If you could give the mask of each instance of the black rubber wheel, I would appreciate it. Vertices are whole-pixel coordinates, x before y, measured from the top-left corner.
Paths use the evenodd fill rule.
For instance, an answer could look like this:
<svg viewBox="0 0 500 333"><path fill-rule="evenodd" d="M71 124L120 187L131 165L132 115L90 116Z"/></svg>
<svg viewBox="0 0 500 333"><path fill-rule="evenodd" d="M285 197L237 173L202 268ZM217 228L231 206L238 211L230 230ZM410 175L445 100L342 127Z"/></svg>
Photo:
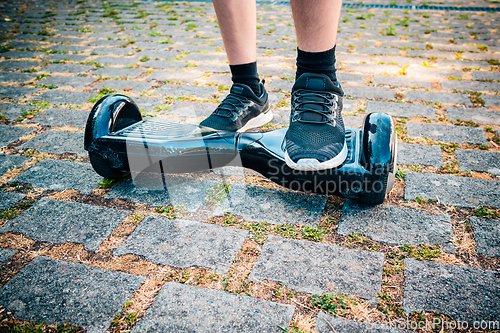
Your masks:
<svg viewBox="0 0 500 333"><path fill-rule="evenodd" d="M98 154L93 152L89 152L89 157L92 166L95 171L100 175L105 178L110 179L119 179L127 176L130 172L127 170L123 170L112 168L110 167L108 161Z"/></svg>
<svg viewBox="0 0 500 333"><path fill-rule="evenodd" d="M388 187L390 180L390 174L385 173L381 175L376 179L372 180L369 187L358 200L361 203L367 205L377 205L383 203L388 192Z"/></svg>

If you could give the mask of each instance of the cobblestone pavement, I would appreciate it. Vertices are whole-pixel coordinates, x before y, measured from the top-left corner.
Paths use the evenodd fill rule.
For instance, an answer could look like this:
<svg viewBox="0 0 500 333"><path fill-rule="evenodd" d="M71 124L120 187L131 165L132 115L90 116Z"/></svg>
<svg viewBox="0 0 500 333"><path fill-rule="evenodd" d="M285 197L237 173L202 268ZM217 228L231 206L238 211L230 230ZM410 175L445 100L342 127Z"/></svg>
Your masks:
<svg viewBox="0 0 500 333"><path fill-rule="evenodd" d="M25 324L63 325L71 332L159 331L220 332L406 332L452 332L465 327L486 331L500 330L500 72L500 14L494 10L460 11L461 5L498 9L498 1L451 1L425 3L420 0L364 1L364 7L343 6L337 49L338 76L346 95L343 114L348 127L360 126L365 114L379 110L395 117L400 141L396 184L383 206L367 207L336 197L297 193L280 188L251 171L235 167L168 177L169 192L136 188L130 180L110 181L102 179L92 169L82 143L86 119L96 98L114 91L132 96L144 115L193 124L209 115L231 85L228 65L211 2L91 1L4 1L0 3L0 266L0 327L20 327ZM287 126L295 67L295 36L289 3L258 3L258 70L266 80L275 117L263 130ZM452 6L445 10L394 7L399 6ZM370 3L392 5L388 8L369 8Z"/></svg>

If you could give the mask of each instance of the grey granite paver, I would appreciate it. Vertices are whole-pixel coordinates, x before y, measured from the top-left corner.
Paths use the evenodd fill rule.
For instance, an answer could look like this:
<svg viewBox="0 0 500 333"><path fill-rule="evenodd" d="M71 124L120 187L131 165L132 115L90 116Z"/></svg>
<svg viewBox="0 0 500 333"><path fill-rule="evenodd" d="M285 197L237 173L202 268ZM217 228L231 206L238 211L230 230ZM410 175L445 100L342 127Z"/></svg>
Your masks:
<svg viewBox="0 0 500 333"><path fill-rule="evenodd" d="M92 60L92 62L96 62L105 65L116 65L129 66L139 62L139 59L135 58L127 57L100 56Z"/></svg>
<svg viewBox="0 0 500 333"><path fill-rule="evenodd" d="M474 80L494 80L499 81L500 79L498 72L482 71L472 71L472 76Z"/></svg>
<svg viewBox="0 0 500 333"><path fill-rule="evenodd" d="M176 101L171 107L169 111L163 114L172 114L181 116L185 117L206 118L216 109L218 105L214 103L188 102L190 101Z"/></svg>
<svg viewBox="0 0 500 333"><path fill-rule="evenodd" d="M231 77L230 75L220 74L211 74L206 80L206 82L212 82L218 84L216 85L221 85L227 87L231 87L233 82L232 83Z"/></svg>
<svg viewBox="0 0 500 333"><path fill-rule="evenodd" d="M40 90L39 88L36 88L24 86L0 86L0 99L6 98L13 99L18 99L23 98L36 92Z"/></svg>
<svg viewBox="0 0 500 333"><path fill-rule="evenodd" d="M89 163L74 162L59 160L45 159L12 180L27 183L36 188L43 188L51 190L59 191L67 189L74 189L79 191L83 194L90 194L93 190L98 188L99 183L102 181L102 177L96 174Z"/></svg>
<svg viewBox="0 0 500 333"><path fill-rule="evenodd" d="M3 68L11 70L17 70L19 69L24 70L28 70L32 68L38 67L43 65L44 64L40 62L28 61L23 61L7 60L5 61L1 61L0 64L0 68Z"/></svg>
<svg viewBox="0 0 500 333"><path fill-rule="evenodd" d="M47 101L51 104L56 104L61 105L72 104L81 105L87 103L92 96L93 98L93 94L87 92L52 89L34 97L29 101Z"/></svg>
<svg viewBox="0 0 500 333"><path fill-rule="evenodd" d="M42 256L38 256L28 264L4 286L0 292L0 304L5 308L13 312L16 317L23 320L32 320L39 323L43 320L45 325L50 325L58 323L70 323L84 327L88 333L104 332L108 327L115 314L120 312L123 305L141 285L145 277L89 266L83 264L52 259Z"/></svg>
<svg viewBox="0 0 500 333"><path fill-rule="evenodd" d="M47 72L50 73L68 73L77 74L85 72L93 68L92 66L75 64L51 64L41 69L41 71Z"/></svg>
<svg viewBox="0 0 500 333"><path fill-rule="evenodd" d="M349 63L345 71L352 72L360 72L364 74L398 74L401 69L399 66L393 65L384 65L365 63L358 64L356 63ZM370 61L372 57L366 56L354 56L350 54L344 58L339 56L340 60L348 62L349 61L356 62L356 58L361 57L360 61Z"/></svg>
<svg viewBox="0 0 500 333"><path fill-rule="evenodd" d="M458 119L468 121L472 121L476 123L482 124L495 125L500 125L500 111L472 108L466 108L448 107L447 110L448 118L453 121L455 121Z"/></svg>
<svg viewBox="0 0 500 333"><path fill-rule="evenodd" d="M49 198L42 198L41 200L15 218L6 223L0 230L1 233L10 232L18 232L23 234L32 239L58 244L69 242L83 244L85 248L90 251L94 251L123 220L126 216L130 215L130 211L114 209L74 202L61 201Z"/></svg>
<svg viewBox="0 0 500 333"><path fill-rule="evenodd" d="M344 205L341 219L339 223L338 232L341 235L346 236L352 233L363 234L377 241L396 244L408 244L413 246L417 246L421 244L427 244L435 246L438 244L448 253L456 253L452 242L453 231L449 216L445 215L435 215L422 211L410 208L382 205L371 207L355 203L354 201L348 200Z"/></svg>
<svg viewBox="0 0 500 333"><path fill-rule="evenodd" d="M462 104L468 106L473 106L470 100L466 94L454 93L450 93L427 91L423 91L411 90L407 92L406 99L408 101L422 101L438 103L458 104Z"/></svg>
<svg viewBox="0 0 500 333"><path fill-rule="evenodd" d="M103 81L92 87L92 90L99 90L103 87L114 89L118 91L122 91L133 92L138 94L151 88L155 83L146 82L140 81L142 82L127 80L107 80Z"/></svg>
<svg viewBox="0 0 500 333"><path fill-rule="evenodd" d="M89 55L71 54L51 54L43 57L44 60L51 61L61 61L66 60L74 62L82 62L89 58Z"/></svg>
<svg viewBox="0 0 500 333"><path fill-rule="evenodd" d="M0 248L0 267L8 262L9 262L12 257L20 251L13 249L6 249L2 248L1 250Z"/></svg>
<svg viewBox="0 0 500 333"><path fill-rule="evenodd" d="M493 91L497 92L500 91L500 84L492 82L485 82L458 80L442 80L441 83L443 89L448 90L453 90L455 89L465 91Z"/></svg>
<svg viewBox="0 0 500 333"><path fill-rule="evenodd" d="M25 194L10 192L8 192L0 191L0 210L2 210L10 207L22 199L26 196ZM0 157L2 156L1 154Z"/></svg>
<svg viewBox="0 0 500 333"><path fill-rule="evenodd" d="M197 86L187 85L182 85L166 84L152 92L158 95L170 96L174 98L179 97L186 97L191 96L202 99L208 99L212 97L218 90L214 87Z"/></svg>
<svg viewBox="0 0 500 333"><path fill-rule="evenodd" d="M6 82L23 83L27 82L37 77L37 75L36 74L26 73L10 72L6 71L2 71L1 73L0 71L0 82Z"/></svg>
<svg viewBox="0 0 500 333"><path fill-rule="evenodd" d="M11 103L0 103L0 114L1 114L7 117L7 119L11 121L16 119L21 116L24 111L29 111L34 108L34 106L28 105L19 104Z"/></svg>
<svg viewBox="0 0 500 333"><path fill-rule="evenodd" d="M487 107L500 106L500 96L494 95L482 95L481 97L485 102L485 106Z"/></svg>
<svg viewBox="0 0 500 333"><path fill-rule="evenodd" d="M477 252L486 255L490 257L500 257L500 220L496 219L479 218L474 216L473 215L470 219L473 229L476 245Z"/></svg>
<svg viewBox="0 0 500 333"><path fill-rule="evenodd" d="M191 71L187 72L181 71L166 71L158 70L147 76L143 79L150 80L166 81L164 80L172 81L178 81L192 83L197 80L201 78L204 74L200 72L195 72Z"/></svg>
<svg viewBox="0 0 500 333"><path fill-rule="evenodd" d="M83 147L84 133L66 132L48 130L19 146L18 149L34 149L40 152L45 152L51 154L73 153L79 156L86 156L87 154Z"/></svg>
<svg viewBox="0 0 500 333"><path fill-rule="evenodd" d="M370 301L374 300L381 287L384 255L380 253L350 249L330 244L318 243L304 240L288 239L276 236L269 236L269 241L264 244L262 251L252 269L249 278L255 281L270 280L284 283L287 287L295 290L318 294L330 292L341 294L355 295Z"/></svg>
<svg viewBox="0 0 500 333"><path fill-rule="evenodd" d="M282 332L277 326L288 328L296 307L290 305L272 302L212 289L206 289L170 281L164 285L155 300L142 319L132 329L133 333L145 332L149 333L161 331L166 332L250 332L274 333Z"/></svg>
<svg viewBox="0 0 500 333"><path fill-rule="evenodd" d="M373 84L376 85L386 85L398 87L417 87L431 89L431 83L430 79L426 78L410 78L398 76L376 75L375 74Z"/></svg>
<svg viewBox="0 0 500 333"><path fill-rule="evenodd" d="M460 70L458 70L443 68L433 68L418 66L411 66L406 70L408 77L420 77L428 79L432 78L441 79L446 79L450 77L453 77L461 79L464 73Z"/></svg>
<svg viewBox="0 0 500 333"><path fill-rule="evenodd" d="M95 81L95 79L90 78L86 77L68 76L52 76L37 82L39 84L51 85L55 85L58 87L64 87L81 88Z"/></svg>
<svg viewBox="0 0 500 333"><path fill-rule="evenodd" d="M19 139L19 138L35 131L37 129L31 128L27 128L15 126L4 125L0 124L0 133L2 134L0 137L0 147L3 147L14 142Z"/></svg>
<svg viewBox="0 0 500 333"><path fill-rule="evenodd" d="M124 198L136 203L148 204L153 206L178 205L184 205L188 211L193 211L197 210L206 197L206 190L215 184L215 182L174 175L165 175L165 187L164 189L161 175L153 174L141 179L135 178L136 186L130 179L123 182L112 189L109 193L104 196L107 198Z"/></svg>
<svg viewBox="0 0 500 333"><path fill-rule="evenodd" d="M397 164L410 165L414 164L423 165L428 165L437 168L441 167L443 161L442 156L441 148L436 145L430 145L410 144L402 142L398 142Z"/></svg>
<svg viewBox="0 0 500 333"><path fill-rule="evenodd" d="M23 156L13 155L8 155L0 154L0 175L2 175L9 170L16 168L14 167L18 167L28 160L30 159L28 158Z"/></svg>
<svg viewBox="0 0 500 333"><path fill-rule="evenodd" d="M410 331L400 329L392 327L388 325L383 325L378 323L372 322L360 322L339 317L329 315L323 312L320 312L316 321L316 330L320 333L350 333L354 332L359 333L405 333Z"/></svg>
<svg viewBox="0 0 500 333"><path fill-rule="evenodd" d="M170 220L165 217L151 215L146 217L118 249L114 251L115 255L133 254L143 256L149 261L159 264L182 268L187 268L192 266L209 268L220 274L226 274L238 251L249 232L246 231L180 219Z"/></svg>
<svg viewBox="0 0 500 333"><path fill-rule="evenodd" d="M466 143L464 142L473 143L486 143L486 138L484 130L481 128L451 125L427 123L409 122L407 124L407 133L410 138L419 137L426 137L432 140L443 142Z"/></svg>
<svg viewBox="0 0 500 333"><path fill-rule="evenodd" d="M496 152L483 151L473 150L457 149L456 152L457 158L460 164L460 169L467 171L481 171L490 173L494 175L500 176L500 153Z"/></svg>
<svg viewBox="0 0 500 333"><path fill-rule="evenodd" d="M37 123L47 126L69 126L79 128L84 128L86 124L88 117L90 113L88 111L76 109L69 109L49 108L36 115L33 119L29 119L28 122Z"/></svg>
<svg viewBox="0 0 500 333"><path fill-rule="evenodd" d="M185 69L188 64L187 62L183 61L174 61L154 60L149 60L145 62L140 62L140 67L145 67L157 69L171 69L180 70ZM198 69L197 67L194 68Z"/></svg>
<svg viewBox="0 0 500 333"><path fill-rule="evenodd" d="M390 99L394 99L394 91L388 88L380 87L358 86L350 86L344 85L343 88L345 95L354 97L363 98L373 98Z"/></svg>
<svg viewBox="0 0 500 333"><path fill-rule="evenodd" d="M18 59L28 59L37 57L46 53L42 52L24 51L15 50L14 50L2 53L2 56L7 58Z"/></svg>
<svg viewBox="0 0 500 333"><path fill-rule="evenodd" d="M130 49L126 48L106 47L97 47L99 48L92 49L91 54L94 55L123 55L123 56L127 55L131 53L135 53L137 51Z"/></svg>
<svg viewBox="0 0 500 333"><path fill-rule="evenodd" d="M97 75L103 77L114 77L112 78L121 77L134 78L142 74L144 71L143 69L131 68L125 68L107 67L103 67L93 71L89 72L89 75Z"/></svg>
<svg viewBox="0 0 500 333"><path fill-rule="evenodd" d="M234 185L228 195L227 199L218 207L214 210L214 215L222 215L227 211L233 214L242 216L245 220L260 221L265 221L275 224L283 224L288 223L300 225L314 225L319 221L326 202L326 196L271 189L267 188L242 185Z"/></svg>
<svg viewBox="0 0 500 333"><path fill-rule="evenodd" d="M405 177L406 186L404 196L406 200L413 200L418 196L424 199L434 199L438 198L442 204L473 208L479 206L484 206L500 208L500 181L480 179L447 175L430 174L424 173L408 172Z"/></svg>
<svg viewBox="0 0 500 333"><path fill-rule="evenodd" d="M439 312L451 317L452 320L457 319L469 322L476 320L497 320L500 313L500 287L497 274L492 271L454 265L420 261L411 258L404 261L404 273L405 277L404 290L404 308L406 312L418 311Z"/></svg>
<svg viewBox="0 0 500 333"><path fill-rule="evenodd" d="M267 87L268 90L278 90L286 92L290 92L294 82L293 80L283 80L275 79L277 80L272 80Z"/></svg>
<svg viewBox="0 0 500 333"><path fill-rule="evenodd" d="M147 50L144 50L137 53L132 56L135 57L140 58L147 57L148 57L152 59L174 59L180 53L176 52L170 51L152 50L151 49Z"/></svg>
<svg viewBox="0 0 500 333"><path fill-rule="evenodd" d="M389 102L377 101L368 101L366 112L368 113L375 112L380 112L387 113L393 116L398 117L410 118L415 117L423 117L433 119L435 119L435 110L433 106L429 105L422 105L406 103Z"/></svg>

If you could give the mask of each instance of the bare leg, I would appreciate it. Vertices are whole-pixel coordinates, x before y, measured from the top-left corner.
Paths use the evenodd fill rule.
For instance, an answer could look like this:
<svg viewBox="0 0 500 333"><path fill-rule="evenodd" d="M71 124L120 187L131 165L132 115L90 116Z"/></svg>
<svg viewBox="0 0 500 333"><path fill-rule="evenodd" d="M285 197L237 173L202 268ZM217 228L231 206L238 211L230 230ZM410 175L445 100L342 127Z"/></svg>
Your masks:
<svg viewBox="0 0 500 333"><path fill-rule="evenodd" d="M213 0L213 4L215 9L222 37L230 65L236 65L250 63L256 61L256 5L255 0Z"/></svg>
<svg viewBox="0 0 500 333"><path fill-rule="evenodd" d="M291 5L296 31L298 48L303 51L312 52L320 52L332 49L336 45L337 32L342 4L342 0L316 0L312 1L300 0L291 0Z"/></svg>

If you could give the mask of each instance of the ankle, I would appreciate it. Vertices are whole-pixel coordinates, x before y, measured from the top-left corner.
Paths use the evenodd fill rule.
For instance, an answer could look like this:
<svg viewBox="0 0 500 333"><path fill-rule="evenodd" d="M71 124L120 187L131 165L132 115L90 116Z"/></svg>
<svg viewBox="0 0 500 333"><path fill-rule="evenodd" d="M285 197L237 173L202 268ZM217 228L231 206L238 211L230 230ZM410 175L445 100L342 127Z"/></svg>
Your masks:
<svg viewBox="0 0 500 333"><path fill-rule="evenodd" d="M335 55L335 46L331 49L326 51L320 52L311 52L303 51L297 48L297 63L296 79L298 79L302 74L307 73L313 73L324 74L328 76L332 81L335 85L337 81L335 63L336 62Z"/></svg>
<svg viewBox="0 0 500 333"><path fill-rule="evenodd" d="M233 83L238 83L246 85L251 88L258 98L261 94L260 80L257 71L257 65L256 61L251 63L236 65L230 65L230 69L232 74L232 79Z"/></svg>

